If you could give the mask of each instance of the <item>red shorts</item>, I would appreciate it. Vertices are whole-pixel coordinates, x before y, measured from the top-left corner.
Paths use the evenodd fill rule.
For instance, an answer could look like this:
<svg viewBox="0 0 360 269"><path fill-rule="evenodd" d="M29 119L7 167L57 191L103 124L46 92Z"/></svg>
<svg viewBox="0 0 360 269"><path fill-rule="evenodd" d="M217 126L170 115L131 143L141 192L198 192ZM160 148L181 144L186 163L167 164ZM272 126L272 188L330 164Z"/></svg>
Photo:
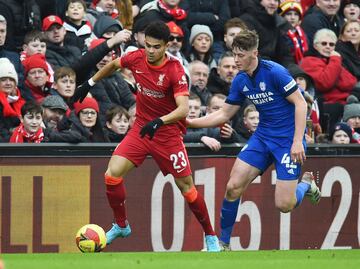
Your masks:
<svg viewBox="0 0 360 269"><path fill-rule="evenodd" d="M119 155L133 162L136 166L140 166L148 154L151 155L158 165L164 175L170 174L174 176L174 178L186 177L192 174L190 165L184 143L181 134L174 136L165 135L161 132L161 128L156 132L152 140L149 139L147 135L143 138L140 137L140 128L135 125L127 134L123 140L117 146L112 155Z"/></svg>

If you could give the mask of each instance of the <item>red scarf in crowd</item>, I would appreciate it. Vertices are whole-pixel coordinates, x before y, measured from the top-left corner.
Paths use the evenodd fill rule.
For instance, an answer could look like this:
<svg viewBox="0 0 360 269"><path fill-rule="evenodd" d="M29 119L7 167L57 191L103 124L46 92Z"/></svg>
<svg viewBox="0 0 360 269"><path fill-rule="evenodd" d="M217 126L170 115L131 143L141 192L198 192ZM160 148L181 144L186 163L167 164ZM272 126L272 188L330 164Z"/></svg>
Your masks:
<svg viewBox="0 0 360 269"><path fill-rule="evenodd" d="M8 100L7 99L7 94L3 93L5 92L0 91L0 102L3 107L3 116L6 117L20 117L21 113L21 108L25 102L25 100L21 97L19 89L17 89L17 96L19 96L19 97L18 101L15 102L10 104Z"/></svg>
<svg viewBox="0 0 360 269"><path fill-rule="evenodd" d="M185 10L180 8L176 6L175 8L171 8L162 0L158 0L159 7L164 10L164 11L170 15L176 20L184 20L187 16L186 12Z"/></svg>
<svg viewBox="0 0 360 269"><path fill-rule="evenodd" d="M303 57L304 53L308 50L308 45L305 33L301 27L300 26L296 26L295 29L295 31L291 29L289 30L288 30L287 34L290 38L293 44L294 48L294 52L295 62L298 64L304 56Z"/></svg>
<svg viewBox="0 0 360 269"><path fill-rule="evenodd" d="M41 127L39 129L36 133L31 134L26 131L23 124L22 123L14 130L9 142L12 143L41 143L44 137L44 135L43 131Z"/></svg>

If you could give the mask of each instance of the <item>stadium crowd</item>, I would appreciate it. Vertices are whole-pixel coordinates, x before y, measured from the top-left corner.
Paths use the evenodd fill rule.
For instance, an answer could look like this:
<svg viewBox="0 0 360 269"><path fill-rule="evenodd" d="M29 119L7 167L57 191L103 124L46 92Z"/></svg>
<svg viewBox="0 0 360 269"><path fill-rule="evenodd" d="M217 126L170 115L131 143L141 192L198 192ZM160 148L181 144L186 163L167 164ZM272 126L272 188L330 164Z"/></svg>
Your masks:
<svg viewBox="0 0 360 269"><path fill-rule="evenodd" d="M186 71L190 92L188 118L196 118L220 109L224 103L232 81L238 72L234 57L231 51L233 38L245 28L254 29L260 36L259 51L260 57L278 62L287 68L301 89L308 104L307 128L306 139L308 143L332 143L339 144L360 143L360 0L221 0L145 0L139 1L117 0L0 0L0 142L21 143L66 142L72 143L89 142L120 142L132 126L135 117L137 85L130 70L122 69L97 83L80 103L77 87L114 59L128 52L143 48L145 44L144 30L151 21L160 20L168 24L171 35L167 50L169 57L177 57ZM246 142L259 124L259 114L250 101L246 100L237 115L229 122L217 128L205 129L188 129L183 142L200 142L216 152L223 143Z"/></svg>

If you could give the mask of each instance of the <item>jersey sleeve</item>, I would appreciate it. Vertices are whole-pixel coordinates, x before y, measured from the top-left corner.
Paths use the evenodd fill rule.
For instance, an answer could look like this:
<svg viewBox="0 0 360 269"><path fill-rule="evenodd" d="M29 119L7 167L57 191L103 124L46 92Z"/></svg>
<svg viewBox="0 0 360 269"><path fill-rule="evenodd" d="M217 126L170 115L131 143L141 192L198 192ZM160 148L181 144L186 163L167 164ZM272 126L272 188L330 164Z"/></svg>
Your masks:
<svg viewBox="0 0 360 269"><path fill-rule="evenodd" d="M120 58L119 57L120 65L122 68L126 68L131 69L131 64L135 59L137 56L139 51L137 49L136 51L132 51L127 53Z"/></svg>
<svg viewBox="0 0 360 269"><path fill-rule="evenodd" d="M241 75L237 75L239 76L236 76L232 83L230 88L229 93L225 102L232 105L241 105L243 102L245 98L245 96L242 92L241 89L246 85L242 85L241 81L243 80Z"/></svg>
<svg viewBox="0 0 360 269"><path fill-rule="evenodd" d="M189 95L188 84L185 73L184 69L180 63L176 63L175 65L174 63L174 70L168 70L173 73L172 79L172 83L174 95L174 97L180 96L182 95L187 96Z"/></svg>
<svg viewBox="0 0 360 269"><path fill-rule="evenodd" d="M277 80L276 83L278 87L277 87L283 96L287 97L298 89L298 86L296 82L293 78L288 71L288 70L281 66L280 66L275 69L275 70L271 71L276 73L273 73L273 77Z"/></svg>

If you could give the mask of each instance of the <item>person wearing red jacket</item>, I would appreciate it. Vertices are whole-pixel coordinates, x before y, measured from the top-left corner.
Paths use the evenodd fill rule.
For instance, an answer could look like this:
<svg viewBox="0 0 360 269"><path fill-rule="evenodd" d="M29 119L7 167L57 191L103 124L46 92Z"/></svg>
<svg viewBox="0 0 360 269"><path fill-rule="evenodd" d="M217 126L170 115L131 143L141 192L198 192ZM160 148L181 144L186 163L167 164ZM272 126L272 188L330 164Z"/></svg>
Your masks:
<svg viewBox="0 0 360 269"><path fill-rule="evenodd" d="M323 109L322 113L326 119L328 116L329 122L322 129L328 130L337 122L341 119L343 111L343 107L346 103L346 99L351 93L357 81L357 80L347 69L342 66L342 59L340 54L335 49L335 45L337 41L337 37L333 31L324 28L316 32L313 44L314 48L309 51L303 59L300 65L303 69L314 81L317 97L318 95L323 102Z"/></svg>

